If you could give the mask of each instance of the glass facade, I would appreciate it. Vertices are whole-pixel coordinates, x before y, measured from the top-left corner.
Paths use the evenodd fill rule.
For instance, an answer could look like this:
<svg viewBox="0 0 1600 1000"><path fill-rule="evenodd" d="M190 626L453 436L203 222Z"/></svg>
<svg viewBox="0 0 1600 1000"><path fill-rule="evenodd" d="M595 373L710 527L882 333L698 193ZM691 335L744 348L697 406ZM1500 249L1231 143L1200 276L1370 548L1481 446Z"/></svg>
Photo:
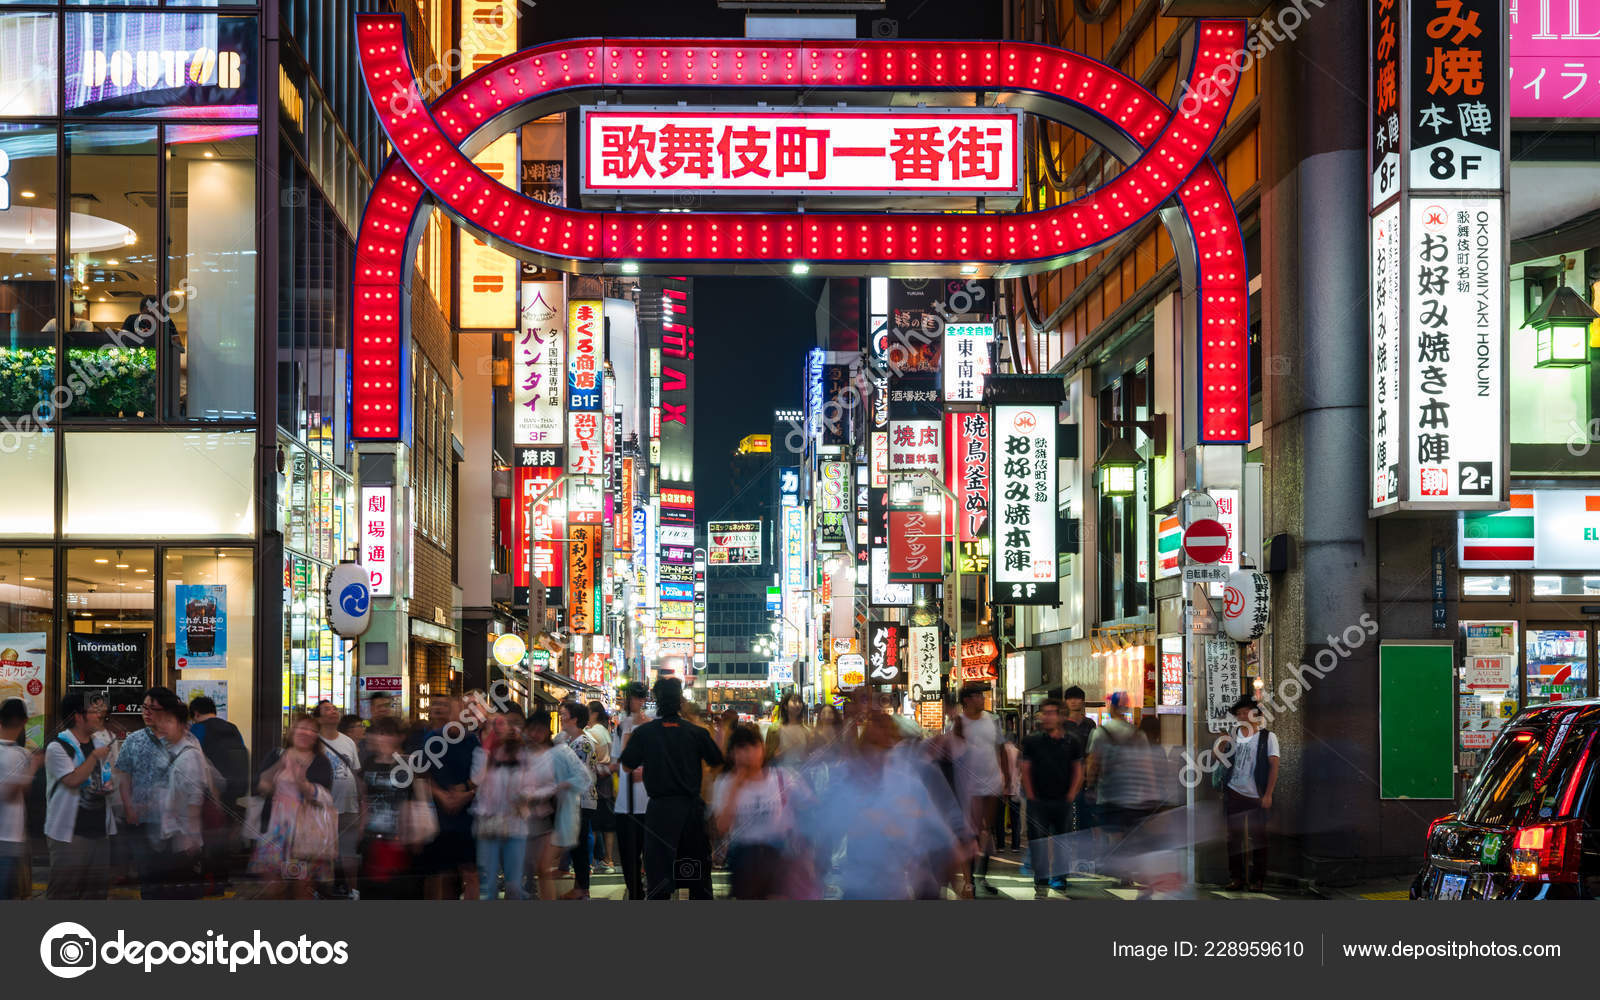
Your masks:
<svg viewBox="0 0 1600 1000"><path fill-rule="evenodd" d="M55 700L70 690L105 691L124 726L137 727L140 689L155 683L211 694L252 740L259 654L257 563L260 522L257 473L260 213L260 23L248 5L229 5L226 13L162 5L34 4L0 13L0 416L6 419L0 466L10 494L0 515L0 692L21 682L37 725L53 721Z"/></svg>

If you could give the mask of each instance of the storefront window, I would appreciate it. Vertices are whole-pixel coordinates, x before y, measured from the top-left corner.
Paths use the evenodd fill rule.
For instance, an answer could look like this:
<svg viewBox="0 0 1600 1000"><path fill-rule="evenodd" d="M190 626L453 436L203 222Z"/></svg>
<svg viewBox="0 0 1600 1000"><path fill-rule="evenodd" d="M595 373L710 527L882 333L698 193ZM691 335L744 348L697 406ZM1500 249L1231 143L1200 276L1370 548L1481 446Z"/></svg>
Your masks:
<svg viewBox="0 0 1600 1000"><path fill-rule="evenodd" d="M1534 574L1533 579L1533 596L1538 597L1567 596L1591 596L1600 595L1600 576L1586 576L1563 574Z"/></svg>
<svg viewBox="0 0 1600 1000"><path fill-rule="evenodd" d="M351 643L336 636L328 626L324 593L326 566L298 556L285 556L285 586L284 647L286 659L283 694L285 725L296 715L309 710L322 700L331 700L343 711L354 711Z"/></svg>
<svg viewBox="0 0 1600 1000"><path fill-rule="evenodd" d="M1508 573L1501 575L1471 575L1462 577L1462 594L1467 597L1509 597L1511 593L1511 577Z"/></svg>
<svg viewBox="0 0 1600 1000"><path fill-rule="evenodd" d="M1527 632L1527 690L1526 707L1581 698L1587 695L1589 647L1589 632L1585 630L1530 628Z"/></svg>
<svg viewBox="0 0 1600 1000"><path fill-rule="evenodd" d="M1576 252L1568 256L1578 261L1573 271L1561 274L1559 257L1532 261L1511 269L1509 303L1510 429L1514 468L1539 471L1551 466L1543 457L1557 461L1564 467L1590 468L1600 457L1590 454L1594 444L1587 429L1592 412L1591 384L1588 365L1566 368L1536 367L1536 331L1523 326L1524 320L1563 280L1587 299L1587 286L1583 278L1590 254ZM1530 457L1518 460L1517 446L1542 446L1549 448L1548 457L1536 452L1523 452Z"/></svg>
<svg viewBox="0 0 1600 1000"><path fill-rule="evenodd" d="M52 419L48 409L36 410L54 386L56 310L56 244L58 139L56 130L32 125L0 124L0 414L13 417L28 414L37 424ZM0 74L8 58L0 41ZM0 113L6 113L7 100L0 95ZM0 17L0 39L8 19Z"/></svg>
<svg viewBox="0 0 1600 1000"><path fill-rule="evenodd" d="M52 537L54 532L55 432L15 432L0 435L0 482L6 483L6 497L0 504L0 537Z"/></svg>
<svg viewBox="0 0 1600 1000"><path fill-rule="evenodd" d="M73 126L65 133L73 202L67 228L69 267L67 280L73 323L64 334L67 355L63 378L76 378L83 388L76 393L67 413L74 417L149 419L155 418L157 352L175 333L169 314L182 309L182 299L162 288L157 247L158 163L155 126Z"/></svg>
<svg viewBox="0 0 1600 1000"><path fill-rule="evenodd" d="M49 116L57 113L56 87L57 69L57 19L51 14L20 13L0 15L0 116L11 117Z"/></svg>
<svg viewBox="0 0 1600 1000"><path fill-rule="evenodd" d="M67 690L105 692L116 715L137 716L143 690L156 681L154 653L155 625L155 554L151 548L78 548L66 552L64 643Z"/></svg>
<svg viewBox="0 0 1600 1000"><path fill-rule="evenodd" d="M255 413L256 202L255 193L256 151L255 128L251 125L243 135L233 126L169 126L166 132L168 284L177 289L187 286L183 309L173 315L178 341L166 346L168 417L175 419L206 420L254 419Z"/></svg>
<svg viewBox="0 0 1600 1000"><path fill-rule="evenodd" d="M77 432L66 433L64 534L70 537L231 538L255 537L254 472L256 434L249 432Z"/></svg>
<svg viewBox="0 0 1600 1000"><path fill-rule="evenodd" d="M51 672L57 660L54 649L54 552L50 548L0 548L0 703L15 697L23 700L28 709L27 742L35 746L43 745L44 729L53 713L49 700L52 693Z"/></svg>
<svg viewBox="0 0 1600 1000"><path fill-rule="evenodd" d="M255 616L253 551L245 548L168 549L163 557L164 617L164 664L178 694L187 701L203 693L218 704L218 714L240 727L248 746L251 739L251 707L254 703L254 650Z"/></svg>

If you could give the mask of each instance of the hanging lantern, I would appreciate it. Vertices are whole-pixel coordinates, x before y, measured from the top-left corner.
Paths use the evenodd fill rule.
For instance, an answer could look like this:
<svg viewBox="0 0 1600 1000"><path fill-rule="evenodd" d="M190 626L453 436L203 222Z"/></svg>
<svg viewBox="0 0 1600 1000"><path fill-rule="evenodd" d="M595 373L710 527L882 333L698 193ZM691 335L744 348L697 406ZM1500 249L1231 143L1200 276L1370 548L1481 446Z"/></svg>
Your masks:
<svg viewBox="0 0 1600 1000"><path fill-rule="evenodd" d="M1568 259L1563 256L1558 274L1558 285L1554 293L1544 299L1522 325L1534 328L1536 336L1536 368L1559 368L1580 366L1588 363L1588 332L1591 322L1600 317L1600 313L1587 304L1578 292L1566 285L1564 277Z"/></svg>
<svg viewBox="0 0 1600 1000"><path fill-rule="evenodd" d="M1099 490L1103 497L1129 497L1135 493L1136 473L1144 461L1133 447L1124 439L1118 438L1110 443L1101 454L1096 464L1096 472Z"/></svg>

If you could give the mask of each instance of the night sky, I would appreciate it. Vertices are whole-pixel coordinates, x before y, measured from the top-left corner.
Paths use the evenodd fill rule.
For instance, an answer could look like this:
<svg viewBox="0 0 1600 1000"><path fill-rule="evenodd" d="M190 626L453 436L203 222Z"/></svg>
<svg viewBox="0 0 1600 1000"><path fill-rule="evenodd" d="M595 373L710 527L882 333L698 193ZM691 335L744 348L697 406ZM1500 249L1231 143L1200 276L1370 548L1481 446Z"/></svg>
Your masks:
<svg viewBox="0 0 1600 1000"><path fill-rule="evenodd" d="M694 293L695 331L695 404L698 410L695 431L696 512L699 523L720 518L732 495L728 459L744 435L771 432L773 410L800 407L804 355L816 343L815 308L823 283L821 279L784 277L696 278Z"/></svg>

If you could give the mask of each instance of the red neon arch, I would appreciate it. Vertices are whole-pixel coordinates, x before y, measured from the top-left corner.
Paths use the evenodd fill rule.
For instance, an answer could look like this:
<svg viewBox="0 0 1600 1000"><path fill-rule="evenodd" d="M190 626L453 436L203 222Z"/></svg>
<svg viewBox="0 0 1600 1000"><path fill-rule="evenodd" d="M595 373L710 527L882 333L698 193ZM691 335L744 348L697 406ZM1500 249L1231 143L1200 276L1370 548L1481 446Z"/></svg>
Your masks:
<svg viewBox="0 0 1600 1000"><path fill-rule="evenodd" d="M1070 51L1011 42L854 41L850 45L752 40L567 40L514 53L470 75L429 106L420 99L405 43L403 20L394 14L357 17L359 51L368 90L396 153L369 198L357 248L351 432L357 439L394 439L403 433L406 279L423 197L430 197L459 223L512 253L575 270L615 270L622 261L651 264L812 261L838 265L961 265L1004 276L1029 273L1103 244L1142 220L1175 193L1192 240L1200 380L1200 440L1214 443L1248 439L1246 277L1242 240L1230 197L1206 154L1226 116L1236 75L1221 71L1244 41L1243 21L1200 21L1191 75L1210 96L1177 113L1120 72ZM461 147L521 105L565 91L603 88L692 86L698 88L784 87L852 89L945 88L1043 94L1099 115L1136 143L1141 153L1114 180L1086 196L1049 210L1006 215L831 213L661 213L573 210L535 201L485 175Z"/></svg>

